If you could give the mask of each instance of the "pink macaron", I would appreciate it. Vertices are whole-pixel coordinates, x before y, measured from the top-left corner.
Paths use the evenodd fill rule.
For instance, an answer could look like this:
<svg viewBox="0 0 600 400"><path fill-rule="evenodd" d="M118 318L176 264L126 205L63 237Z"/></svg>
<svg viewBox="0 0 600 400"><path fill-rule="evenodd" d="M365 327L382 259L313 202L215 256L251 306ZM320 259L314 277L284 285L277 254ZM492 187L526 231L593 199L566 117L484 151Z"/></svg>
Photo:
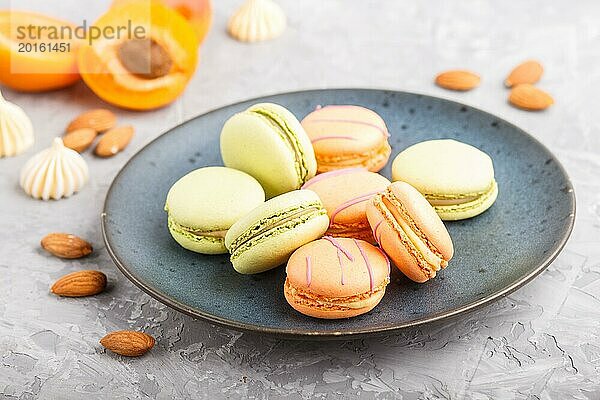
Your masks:
<svg viewBox="0 0 600 400"><path fill-rule="evenodd" d="M306 116L301 122L312 143L317 161L317 172L323 172L352 167L363 167L374 172L381 170L386 164L390 156L391 150L388 140L389 136L388 130L384 121L377 113L364 107L353 105L328 105L317 109Z"/></svg>
<svg viewBox="0 0 600 400"><path fill-rule="evenodd" d="M336 237L348 237L360 239L373 243L375 242L366 214L366 206L375 195L383 191L390 185L390 181L381 175L371 172L364 168L349 168L322 173L311 179L302 188L314 191L318 195L327 211L330 221L327 234Z"/></svg>
<svg viewBox="0 0 600 400"><path fill-rule="evenodd" d="M390 257L399 270L410 279L416 282L422 283L435 277L440 270L446 268L454 253L453 243L447 230L440 218L426 199L413 187L407 183L398 181L390 185L387 190L373 197L372 201L367 205L367 216L376 239L379 244Z"/></svg>
<svg viewBox="0 0 600 400"><path fill-rule="evenodd" d="M371 311L382 299L389 281L390 265L388 258L380 249L366 242L355 239L326 237L302 246L293 253L288 262L286 270L287 276L284 286L284 294L287 301L294 309L303 314L317 318L332 319L353 317Z"/></svg>

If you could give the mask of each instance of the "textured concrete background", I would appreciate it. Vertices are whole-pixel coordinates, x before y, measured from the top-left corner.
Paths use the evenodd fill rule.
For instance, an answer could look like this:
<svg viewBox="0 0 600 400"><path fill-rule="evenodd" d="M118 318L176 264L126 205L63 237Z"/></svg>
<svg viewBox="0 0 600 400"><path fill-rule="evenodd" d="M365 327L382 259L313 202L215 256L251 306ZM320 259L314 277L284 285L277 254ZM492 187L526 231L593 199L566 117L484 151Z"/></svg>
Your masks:
<svg viewBox="0 0 600 400"><path fill-rule="evenodd" d="M149 114L117 111L121 121L136 125L138 134L124 153L105 161L87 154L92 180L82 192L71 199L46 203L29 199L18 189L18 172L26 159L51 141L79 111L103 105L83 84L58 92L36 96L4 91L5 96L23 106L31 115L36 131L36 145L24 156L0 160L0 399L97 399L272 398L533 399L600 399L600 124L598 116L600 80L600 1L435 1L281 0L289 17L289 28L279 41L247 46L229 39L224 32L227 18L240 0L217 0L214 26L203 49L199 70L182 98L169 107ZM568 246L548 270L520 291L490 306L450 322L428 325L392 336L341 342L290 342L228 330L188 318L154 301L127 281L113 266L102 244L98 217L110 182L128 158L160 133L200 113L239 100L282 91L329 87L371 87L415 91L455 99L497 114L532 133L558 155L575 183L578 207L576 226ZM556 105L544 113L527 113L507 106L502 80L515 63L534 56L543 62L547 69L540 86L555 95ZM48 294L48 287L58 276L84 268L103 270L109 277L111 288L100 296L84 299L60 299ZM157 337L157 346L143 358L127 359L105 352L97 342L109 330L139 328ZM38 244L42 236L53 231L74 232L94 242L94 256L80 261L62 261L43 253ZM93 21L108 1L82 2L78 0L14 0L13 7L46 10L79 22L84 16ZM439 70L459 67L479 71L483 77L481 88L465 94L446 92L432 85L432 79Z"/></svg>

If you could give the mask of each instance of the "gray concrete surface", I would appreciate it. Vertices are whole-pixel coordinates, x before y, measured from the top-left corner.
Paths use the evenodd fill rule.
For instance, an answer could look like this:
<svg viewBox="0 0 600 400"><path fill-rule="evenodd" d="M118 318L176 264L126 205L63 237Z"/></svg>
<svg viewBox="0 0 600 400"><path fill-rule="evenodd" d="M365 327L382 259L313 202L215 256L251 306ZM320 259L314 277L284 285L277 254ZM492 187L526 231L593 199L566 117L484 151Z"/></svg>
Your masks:
<svg viewBox="0 0 600 400"><path fill-rule="evenodd" d="M435 1L281 0L289 17L289 30L277 41L255 45L238 44L224 34L226 20L239 0L217 0L214 26L202 51L200 68L184 95L170 107L150 113L117 112L122 121L137 126L137 135L124 153L105 161L86 155L92 179L83 191L72 199L46 203L28 199L18 187L18 173L28 156L45 147L79 111L104 105L82 84L67 90L37 96L4 91L4 96L23 106L31 115L36 131L36 145L26 155L0 161L0 399L153 399L218 398L459 399L600 399L600 127L598 94L600 90L600 3L594 0L570 1ZM164 131L202 112L239 100L282 91L329 87L372 87L414 91L450 98L488 110L526 129L556 153L569 172L576 189L578 211L575 229L566 249L546 271L527 286L495 304L455 320L421 327L387 337L339 342L290 342L228 330L188 318L154 301L127 281L113 266L102 244L98 217L110 182L131 155ZM555 95L556 105L545 113L526 113L506 104L507 93L500 82L515 63L530 57L541 59L547 68L540 86ZM111 288L100 296L83 299L60 299L48 294L48 286L61 275L83 268L98 269L108 274ZM104 352L97 340L109 331L128 328L141 329L157 337L157 346L143 358L127 359ZM79 261L62 261L45 254L38 246L40 238L51 231L70 231L93 241L96 251L92 257ZM47 9L76 21L95 17L107 1L86 2L76 1L14 0L13 7ZM483 75L482 87L465 94L444 91L431 84L435 73L448 68L469 68Z"/></svg>

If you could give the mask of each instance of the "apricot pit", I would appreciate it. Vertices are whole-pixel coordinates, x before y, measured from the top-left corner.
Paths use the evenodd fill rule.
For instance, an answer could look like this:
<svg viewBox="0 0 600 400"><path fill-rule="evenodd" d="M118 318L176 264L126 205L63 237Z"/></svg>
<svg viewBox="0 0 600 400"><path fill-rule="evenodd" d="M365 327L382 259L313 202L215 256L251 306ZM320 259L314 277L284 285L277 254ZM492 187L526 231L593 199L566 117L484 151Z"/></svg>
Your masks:
<svg viewBox="0 0 600 400"><path fill-rule="evenodd" d="M170 72L173 65L173 60L164 48L154 40L146 38L147 39L133 39L124 41L118 48L118 55L119 59L125 68L134 75L147 79L153 79L165 76Z"/></svg>

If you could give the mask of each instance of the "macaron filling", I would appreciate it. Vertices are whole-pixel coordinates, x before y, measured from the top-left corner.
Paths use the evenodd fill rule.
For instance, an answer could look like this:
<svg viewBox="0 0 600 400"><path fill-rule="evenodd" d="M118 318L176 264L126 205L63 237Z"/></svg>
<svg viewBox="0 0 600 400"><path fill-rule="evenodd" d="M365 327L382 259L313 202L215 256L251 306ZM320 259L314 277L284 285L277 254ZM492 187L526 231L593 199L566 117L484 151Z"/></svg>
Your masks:
<svg viewBox="0 0 600 400"><path fill-rule="evenodd" d="M327 234L335 237L351 237L367 241L368 242L373 243L372 231L369 224L364 223L358 223L354 224L331 224L328 229Z"/></svg>
<svg viewBox="0 0 600 400"><path fill-rule="evenodd" d="M323 215L327 215L327 211L322 206L320 202L316 202L305 205L300 205L283 210L267 218L262 219L241 234L233 241L229 247L231 255L231 260L235 259L248 249L256 244L264 241L273 236L292 229L299 225L304 223L309 220Z"/></svg>
<svg viewBox="0 0 600 400"><path fill-rule="evenodd" d="M257 115L274 128L279 135L286 143L294 155L295 161L295 167L298 178L298 186L300 186L307 180L309 173L309 169L307 165L305 156L302 145L294 133L285 120L285 119L273 112L262 109L256 109L252 108L247 111L256 115Z"/></svg>
<svg viewBox="0 0 600 400"><path fill-rule="evenodd" d="M227 230L222 230L204 231L184 226L176 222L170 217L168 217L168 226L169 230L196 242L205 241L209 241L215 243L219 243L224 244L224 240Z"/></svg>
<svg viewBox="0 0 600 400"><path fill-rule="evenodd" d="M383 141L380 147L370 151L358 154L338 155L339 156L328 157L321 155L317 152L316 154L317 162L321 168L344 168L361 167L368 168L385 163L388 159L391 152L391 148L387 141Z"/></svg>
<svg viewBox="0 0 600 400"><path fill-rule="evenodd" d="M498 192L497 182L493 180L490 186L484 191L474 193L453 195L435 194L425 194L424 196L434 208L438 212L450 213L455 212L457 213L479 208L483 204L485 203Z"/></svg>
<svg viewBox="0 0 600 400"><path fill-rule="evenodd" d="M399 236L410 254L416 259L419 265L430 277L435 276L435 272L447 266L447 262L442 255L428 239L426 235L422 232L401 203L389 189L383 194L377 195L374 200L374 205L380 212L385 220Z"/></svg>
<svg viewBox="0 0 600 400"><path fill-rule="evenodd" d="M303 290L295 287L290 283L289 279L286 280L284 289L296 304L300 304L311 308L324 310L337 311L341 311L355 309L359 309L372 306L370 299L385 290L386 287L389 282L389 277L386 277L385 280L371 291L350 296L342 297L329 297L313 293L307 290Z"/></svg>

